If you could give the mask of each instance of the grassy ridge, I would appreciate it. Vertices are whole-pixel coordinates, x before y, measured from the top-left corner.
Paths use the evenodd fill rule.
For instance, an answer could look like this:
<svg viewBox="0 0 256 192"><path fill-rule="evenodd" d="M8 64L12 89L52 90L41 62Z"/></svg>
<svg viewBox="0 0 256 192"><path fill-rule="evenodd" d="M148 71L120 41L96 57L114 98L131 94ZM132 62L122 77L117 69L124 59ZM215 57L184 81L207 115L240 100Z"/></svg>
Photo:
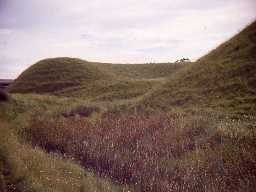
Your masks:
<svg viewBox="0 0 256 192"><path fill-rule="evenodd" d="M146 93L160 82L165 82L162 78L167 76L183 67L183 64L170 64L172 63L158 64L124 65L89 62L83 60L71 58L54 58L40 61L23 72L14 82L9 88L9 91L13 93L42 93L61 96L77 97L87 99L101 101L126 100L138 97Z"/></svg>
<svg viewBox="0 0 256 192"><path fill-rule="evenodd" d="M161 87L144 98L140 104L154 108L158 108L167 109L173 106L184 107L198 106L212 108L221 108L229 112L256 113L256 75L256 22L255 22L242 31L237 35L194 63L189 64L171 77L168 82Z"/></svg>
<svg viewBox="0 0 256 192"><path fill-rule="evenodd" d="M194 63L178 64L167 63L157 64L148 64L126 65L89 62L77 59L65 58L59 58L43 60L34 65L23 73L14 83L9 90L12 92L23 92L46 93L61 96L70 96L77 97L93 101L106 101L110 102L122 100L142 100L134 105L144 108L159 109L169 110L174 107L180 107L187 108L196 107L207 108L232 112L237 113L256 113L256 81L255 77L256 69L255 65L256 57L256 41L255 37L256 31L255 22L249 26L237 35Z"/></svg>
<svg viewBox="0 0 256 192"><path fill-rule="evenodd" d="M92 83L94 81L101 79L105 80L111 78L111 76L105 72L100 70L95 66L90 63L83 60L71 58L54 58L52 59L47 59L40 61L32 66L21 74L10 87L9 90L10 92L29 93L53 93L69 87L79 86L79 85Z"/></svg>

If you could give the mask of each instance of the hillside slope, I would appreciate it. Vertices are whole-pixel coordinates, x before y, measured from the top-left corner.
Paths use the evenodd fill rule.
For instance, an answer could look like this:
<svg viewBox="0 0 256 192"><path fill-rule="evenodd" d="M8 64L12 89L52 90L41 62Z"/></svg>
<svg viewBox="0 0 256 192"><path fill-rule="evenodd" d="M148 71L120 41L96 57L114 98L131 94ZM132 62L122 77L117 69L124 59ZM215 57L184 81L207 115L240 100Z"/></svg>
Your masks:
<svg viewBox="0 0 256 192"><path fill-rule="evenodd" d="M23 72L12 84L9 88L9 91L13 93L41 93L62 96L70 96L99 101L108 101L130 99L143 95L152 89L155 85L164 82L164 77L169 76L183 67L183 64L164 63L160 64L115 64L105 63L89 62L79 59L64 57L66 58L55 58L42 60L33 65Z"/></svg>
<svg viewBox="0 0 256 192"><path fill-rule="evenodd" d="M114 74L118 77L124 78L139 79L151 79L168 77L177 71L183 68L187 63L159 63L139 64L114 64L102 63L98 63L98 64L101 68Z"/></svg>
<svg viewBox="0 0 256 192"><path fill-rule="evenodd" d="M83 84L87 84L95 81L101 79L110 79L111 75L99 69L92 64L86 61L78 59L72 58L54 58L42 60L33 65L23 72L14 82L9 89L10 92L21 93L26 93L30 92L37 93L51 93L59 91L69 87L76 87Z"/></svg>
<svg viewBox="0 0 256 192"><path fill-rule="evenodd" d="M205 56L201 58L196 62L188 65L170 78L163 86L151 93L146 95L139 105L145 106L153 108L169 109L176 106L187 107L199 107L220 108L229 111L245 113L252 113L256 112L256 31L256 22L254 22L245 29L235 36L215 49Z"/></svg>

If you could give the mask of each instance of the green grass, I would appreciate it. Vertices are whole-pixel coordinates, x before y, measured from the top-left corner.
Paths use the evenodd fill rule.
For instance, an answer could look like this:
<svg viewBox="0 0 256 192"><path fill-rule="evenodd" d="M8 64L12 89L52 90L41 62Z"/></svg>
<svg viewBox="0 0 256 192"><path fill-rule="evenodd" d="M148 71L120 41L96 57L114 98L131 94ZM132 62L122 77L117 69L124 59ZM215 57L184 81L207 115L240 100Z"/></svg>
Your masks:
<svg viewBox="0 0 256 192"><path fill-rule="evenodd" d="M8 153L2 152L5 158L9 157L15 162L3 166L14 174L12 181L6 175L4 180L16 187L24 187L31 188L35 191L75 191L79 190L90 191L106 191L106 187L110 191L132 191L133 186L139 190L155 191L182 190L198 190L205 189L219 191L241 191L253 189L255 181L253 176L255 172L255 119L251 117L240 117L236 120L231 118L226 114L203 113L199 110L197 114L174 112L168 114L156 111L152 114L148 113L144 114L140 110L135 114L126 114L123 110L121 116L105 111L103 115L96 118L92 117L88 118L68 116L66 118L62 117L63 112L72 113L80 110L81 106L93 105L77 98L68 98L53 96L30 94L13 94L10 102L0 104L0 119L4 119L10 123L1 129L2 138L0 144L1 151L9 151ZM84 168L91 168L88 173ZM80 162L83 167L79 166L76 162ZM117 185L118 180L122 185ZM28 167L25 171L22 167ZM67 170L73 174L67 174ZM51 154L46 152L56 152Z"/></svg>
<svg viewBox="0 0 256 192"><path fill-rule="evenodd" d="M120 78L141 79L154 79L159 78L170 77L172 74L181 69L187 64L183 63L159 63L139 64L114 64L98 63L94 63L96 64L101 68L105 70L110 72L116 76Z"/></svg>
<svg viewBox="0 0 256 192"><path fill-rule="evenodd" d="M14 82L9 88L9 92L29 93L51 93L62 90L66 88L71 87L78 86L82 84L89 84L97 80L101 79L103 80L112 78L110 75L88 62L83 60L72 58L54 58L52 59L46 59L38 62L30 67L21 74Z"/></svg>
<svg viewBox="0 0 256 192"><path fill-rule="evenodd" d="M124 185L121 186L105 177L99 176L90 171L83 169L73 158L61 156L60 154L48 153L40 148L31 145L24 139L24 129L29 126L30 118L36 117L49 118L49 114L52 118L54 112L50 114L50 110L55 111L59 103L65 103L65 100L58 100L55 98L49 97L29 96L31 99L25 99L18 95L13 103L1 104L0 117L0 192L11 191L61 192L77 192L114 191L118 192L133 191L130 187ZM48 115L44 114L40 109L44 108L46 105L48 109ZM17 105L16 100L23 104ZM36 103L38 107L34 107Z"/></svg>
<svg viewBox="0 0 256 192"><path fill-rule="evenodd" d="M189 107L199 107L204 108L219 109L230 112L241 113L256 113L256 62L256 21L237 35L194 63L189 64L170 77L168 81L162 86L148 94L140 101L138 105L143 105L154 109L159 108L167 110L175 106L184 108Z"/></svg>
<svg viewBox="0 0 256 192"><path fill-rule="evenodd" d="M103 81L99 80L90 85L85 85L65 90L61 92L57 93L57 95L62 96L69 96L76 97L89 100L92 101L110 101L127 100L138 97L145 94L146 93L152 89L157 85L159 84L159 80L121 80Z"/></svg>
<svg viewBox="0 0 256 192"><path fill-rule="evenodd" d="M188 108L207 108L235 113L248 114L256 113L256 77L255 79L256 69L255 65L256 57L256 41L255 37L256 31L255 22L249 26L238 34L209 53L195 62L183 64L164 63L154 64L112 64L92 62L69 58L58 58L42 60L28 69L13 83L9 89L11 92L24 93L43 93L60 96L81 98L93 102L103 102L138 101L132 105L144 108L170 110L177 107Z"/></svg>
<svg viewBox="0 0 256 192"><path fill-rule="evenodd" d="M89 62L73 58L55 58L51 59L46 59L38 62L30 67L19 76L9 88L9 91L13 93L41 93L51 95L74 97L83 98L83 99L99 101L127 100L135 98L143 95L160 83L164 82L164 77L166 77L182 68L185 65L181 64L164 63L160 64L140 64L134 65L130 64L124 65Z"/></svg>

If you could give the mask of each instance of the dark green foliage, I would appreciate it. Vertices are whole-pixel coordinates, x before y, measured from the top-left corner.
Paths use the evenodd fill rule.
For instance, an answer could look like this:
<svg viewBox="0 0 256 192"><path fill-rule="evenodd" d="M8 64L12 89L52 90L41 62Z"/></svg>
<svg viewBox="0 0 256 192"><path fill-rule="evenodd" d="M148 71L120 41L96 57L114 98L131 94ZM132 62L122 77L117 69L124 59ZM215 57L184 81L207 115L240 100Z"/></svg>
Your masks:
<svg viewBox="0 0 256 192"><path fill-rule="evenodd" d="M5 102L9 101L10 97L9 96L5 91L0 89L0 102Z"/></svg>

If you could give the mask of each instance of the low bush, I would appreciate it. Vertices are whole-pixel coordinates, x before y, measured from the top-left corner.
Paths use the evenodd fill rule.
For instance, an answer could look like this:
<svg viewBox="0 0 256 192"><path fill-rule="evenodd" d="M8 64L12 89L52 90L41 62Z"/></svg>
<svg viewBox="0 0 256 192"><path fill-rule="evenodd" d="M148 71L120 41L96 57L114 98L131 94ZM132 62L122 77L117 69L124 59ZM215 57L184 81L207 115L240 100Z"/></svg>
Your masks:
<svg viewBox="0 0 256 192"><path fill-rule="evenodd" d="M3 90L0 89L0 102L5 102L10 100L10 98L8 94Z"/></svg>

